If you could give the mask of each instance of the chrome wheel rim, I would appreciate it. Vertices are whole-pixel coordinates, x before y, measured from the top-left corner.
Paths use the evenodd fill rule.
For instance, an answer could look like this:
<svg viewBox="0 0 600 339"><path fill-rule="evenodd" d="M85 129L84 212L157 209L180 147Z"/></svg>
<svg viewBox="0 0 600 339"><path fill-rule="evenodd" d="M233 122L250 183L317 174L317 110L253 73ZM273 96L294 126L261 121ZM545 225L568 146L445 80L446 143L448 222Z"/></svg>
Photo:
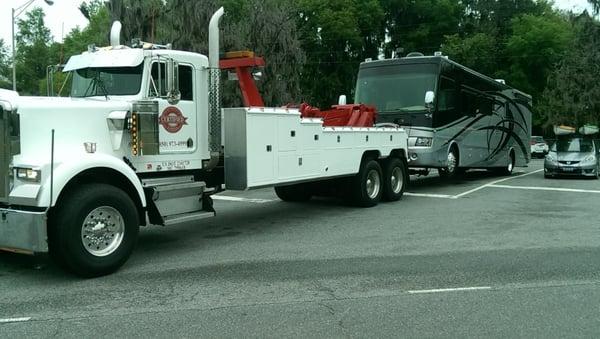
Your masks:
<svg viewBox="0 0 600 339"><path fill-rule="evenodd" d="M397 194L401 192L403 185L403 174L402 170L398 167L395 167L392 171L390 180L393 193Z"/></svg>
<svg viewBox="0 0 600 339"><path fill-rule="evenodd" d="M453 173L456 169L456 164L457 162L456 157L453 152L450 152L448 155L448 159L447 170L449 173Z"/></svg>
<svg viewBox="0 0 600 339"><path fill-rule="evenodd" d="M514 167L513 161L512 158L508 165L508 172L512 172Z"/></svg>
<svg viewBox="0 0 600 339"><path fill-rule="evenodd" d="M381 185L381 181L379 173L375 170L370 170L367 176L366 188L367 194L370 199L373 199L377 197L379 193Z"/></svg>
<svg viewBox="0 0 600 339"><path fill-rule="evenodd" d="M108 256L116 251L123 241L125 228L125 224L121 213L112 207L106 206L102 206L91 211L84 220L81 230L81 239L85 249L91 254L98 257Z"/></svg>

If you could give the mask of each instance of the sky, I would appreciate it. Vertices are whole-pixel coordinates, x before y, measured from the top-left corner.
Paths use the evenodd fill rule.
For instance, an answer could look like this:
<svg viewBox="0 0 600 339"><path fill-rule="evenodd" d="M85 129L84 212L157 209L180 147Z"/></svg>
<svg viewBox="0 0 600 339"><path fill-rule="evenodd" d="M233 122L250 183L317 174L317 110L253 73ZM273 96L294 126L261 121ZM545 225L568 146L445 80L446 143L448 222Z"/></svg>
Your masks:
<svg viewBox="0 0 600 339"><path fill-rule="evenodd" d="M50 28L55 41L62 41L63 31L65 36L74 28L78 26L82 28L87 25L87 21L80 12L78 7L84 0L55 0L53 5L49 6L42 0L34 0L32 4L26 10L30 10L37 6L43 8L46 14L46 26ZM30 0L0 0L1 5L0 10L0 39L4 40L6 46L10 47L12 39L11 34L11 8L16 8L28 2ZM556 6L562 9L578 12L591 8L586 0L555 0ZM26 13L22 13L18 18L24 18Z"/></svg>

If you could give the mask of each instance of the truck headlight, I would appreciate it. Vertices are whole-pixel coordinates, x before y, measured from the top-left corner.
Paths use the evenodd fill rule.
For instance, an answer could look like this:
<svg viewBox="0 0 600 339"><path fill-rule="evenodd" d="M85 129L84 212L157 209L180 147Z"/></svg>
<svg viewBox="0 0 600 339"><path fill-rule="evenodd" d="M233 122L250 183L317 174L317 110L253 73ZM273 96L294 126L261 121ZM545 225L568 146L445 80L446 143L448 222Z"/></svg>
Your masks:
<svg viewBox="0 0 600 339"><path fill-rule="evenodd" d="M37 182L39 183L41 180L41 170L32 168L20 168L18 167L13 170L15 170L15 174L17 179L22 181Z"/></svg>
<svg viewBox="0 0 600 339"><path fill-rule="evenodd" d="M431 147L432 145L432 138L426 137L417 137L415 144L416 147Z"/></svg>

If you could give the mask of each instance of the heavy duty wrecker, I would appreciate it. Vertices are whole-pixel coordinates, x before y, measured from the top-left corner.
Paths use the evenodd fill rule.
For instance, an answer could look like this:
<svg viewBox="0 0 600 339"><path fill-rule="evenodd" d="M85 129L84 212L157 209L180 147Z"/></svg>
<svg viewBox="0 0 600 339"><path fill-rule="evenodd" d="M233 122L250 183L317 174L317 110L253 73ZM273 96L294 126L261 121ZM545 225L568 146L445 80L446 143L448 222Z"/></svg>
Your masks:
<svg viewBox="0 0 600 339"><path fill-rule="evenodd" d="M406 167L407 134L402 128L374 126L376 112L367 106L341 105L325 112L305 105L299 108L265 108L250 71L265 64L262 59L247 53L233 53L219 59L219 21L224 12L221 7L211 18L209 30L209 56L171 49L167 46L139 42L132 48L119 43L120 24L112 25L111 46L102 48L91 46L88 51L72 57L63 70L72 73L71 95L67 98L23 97L12 91L0 91L0 169L0 248L30 254L48 252L63 267L81 276L92 277L111 273L125 263L134 248L140 225L169 225L200 220L215 215L211 196L224 190L244 190L272 186L283 201L300 201L325 192L341 192L359 206L371 207L381 200L395 201L401 197L408 179ZM246 107L226 109L220 107L219 88L220 74L223 69L235 70Z"/></svg>

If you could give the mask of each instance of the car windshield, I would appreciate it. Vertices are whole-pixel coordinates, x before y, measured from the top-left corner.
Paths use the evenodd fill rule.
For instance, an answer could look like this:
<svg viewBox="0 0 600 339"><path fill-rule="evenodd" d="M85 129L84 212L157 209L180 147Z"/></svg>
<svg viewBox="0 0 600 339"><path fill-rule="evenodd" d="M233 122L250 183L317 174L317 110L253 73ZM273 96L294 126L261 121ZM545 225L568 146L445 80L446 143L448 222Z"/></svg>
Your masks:
<svg viewBox="0 0 600 339"><path fill-rule="evenodd" d="M71 92L71 97L84 97L114 95L133 95L139 93L141 85L143 67L143 63L138 66L130 67L86 68L77 70L73 72L73 78Z"/></svg>
<svg viewBox="0 0 600 339"><path fill-rule="evenodd" d="M532 137L532 141L536 143L544 143L544 139L541 137Z"/></svg>
<svg viewBox="0 0 600 339"><path fill-rule="evenodd" d="M437 65L429 64L409 65L393 65L361 69L358 76L355 98L355 103L361 103L376 106L379 113L415 112L426 112L425 101L425 94L429 91L435 91L437 79Z"/></svg>
<svg viewBox="0 0 600 339"><path fill-rule="evenodd" d="M557 152L593 152L594 148L593 141L589 139L577 138L573 138L571 139L560 139L555 142L552 147L552 151Z"/></svg>

